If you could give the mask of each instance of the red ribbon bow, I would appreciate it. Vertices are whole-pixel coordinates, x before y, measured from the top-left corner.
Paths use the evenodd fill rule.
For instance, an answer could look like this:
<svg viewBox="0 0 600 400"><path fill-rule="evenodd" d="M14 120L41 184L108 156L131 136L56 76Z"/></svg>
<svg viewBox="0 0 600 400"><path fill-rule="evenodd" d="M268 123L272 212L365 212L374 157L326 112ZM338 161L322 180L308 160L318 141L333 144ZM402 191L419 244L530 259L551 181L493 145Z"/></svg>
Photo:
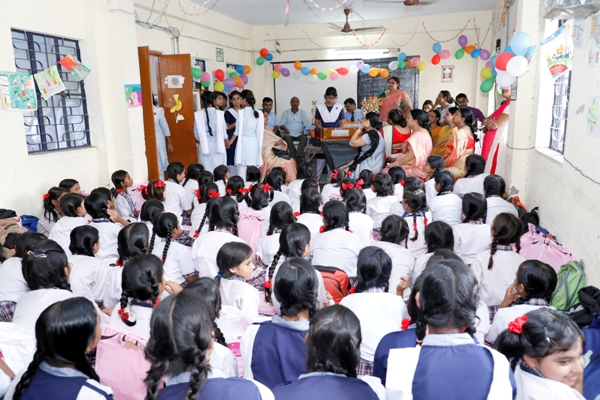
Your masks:
<svg viewBox="0 0 600 400"><path fill-rule="evenodd" d="M122 193L122 189L117 189L117 193Z"/></svg>
<svg viewBox="0 0 600 400"><path fill-rule="evenodd" d="M410 320L407 318L403 319L402 318L401 325L401 329L403 330L407 330L410 325Z"/></svg>
<svg viewBox="0 0 600 400"><path fill-rule="evenodd" d="M153 309L157 307L161 301L162 300L159 296L153 306Z"/></svg>
<svg viewBox="0 0 600 400"><path fill-rule="evenodd" d="M199 230L195 230L195 232L193 236L195 238L197 238L199 235Z"/></svg>
<svg viewBox="0 0 600 400"><path fill-rule="evenodd" d="M301 215L299 211L295 211L297 212L294 212L294 216L298 217L299 216Z"/></svg>
<svg viewBox="0 0 600 400"><path fill-rule="evenodd" d="M158 181L154 184L154 188L164 188L166 187L166 183L160 180Z"/></svg>
<svg viewBox="0 0 600 400"><path fill-rule="evenodd" d="M424 219L424 225L427 226L428 225L428 221L426 217Z"/></svg>
<svg viewBox="0 0 600 400"><path fill-rule="evenodd" d="M272 287L272 283L270 278L269 280L263 283L264 288L269 289Z"/></svg>
<svg viewBox="0 0 600 400"><path fill-rule="evenodd" d="M363 179L359 179L356 183L356 188L361 189L362 189L362 185L366 184L365 183Z"/></svg>
<svg viewBox="0 0 600 400"><path fill-rule="evenodd" d="M248 188L240 188L239 190L238 188L238 193L242 194L249 193L250 191L250 189Z"/></svg>
<svg viewBox="0 0 600 400"><path fill-rule="evenodd" d="M140 192L144 192L147 193L147 188L149 188L145 185L140 185L137 190Z"/></svg>
<svg viewBox="0 0 600 400"><path fill-rule="evenodd" d="M233 193L232 189L228 189L226 190L227 194L231 195Z"/></svg>
<svg viewBox="0 0 600 400"><path fill-rule="evenodd" d="M350 294L354 294L356 290L356 287L354 287L350 289L349 292Z"/></svg>
<svg viewBox="0 0 600 400"><path fill-rule="evenodd" d="M44 201L45 200L49 198L50 196L50 194L49 193L45 193L43 196Z"/></svg>
<svg viewBox="0 0 600 400"><path fill-rule="evenodd" d="M333 179L337 179L337 177L339 172L336 168L332 173L332 177Z"/></svg>
<svg viewBox="0 0 600 400"><path fill-rule="evenodd" d="M354 189L355 187L355 185L351 183L347 184L346 183L342 183L341 185L343 190Z"/></svg>
<svg viewBox="0 0 600 400"><path fill-rule="evenodd" d="M263 190L263 191L266 195L272 188L272 186L267 183L268 184L260 185L261 190L262 188Z"/></svg>
<svg viewBox="0 0 600 400"><path fill-rule="evenodd" d="M324 233L325 231L325 227L323 226L321 226L319 230L320 233Z"/></svg>
<svg viewBox="0 0 600 400"><path fill-rule="evenodd" d="M211 199L218 198L220 197L219 193L214 191L214 190L210 189L212 190L209 190L209 198Z"/></svg>
<svg viewBox="0 0 600 400"><path fill-rule="evenodd" d="M350 176L354 175L353 174L351 171L347 171L346 170L345 175Z"/></svg>
<svg viewBox="0 0 600 400"><path fill-rule="evenodd" d="M195 192L196 196L200 201L201 197L202 199L200 189L196 189Z"/></svg>
<svg viewBox="0 0 600 400"><path fill-rule="evenodd" d="M120 267L123 267L124 263L122 260L118 259L116 262L116 265Z"/></svg>
<svg viewBox="0 0 600 400"><path fill-rule="evenodd" d="M121 320L124 321L129 319L129 313L127 312L122 308L118 310L118 315L119 315Z"/></svg>
<svg viewBox="0 0 600 400"><path fill-rule="evenodd" d="M401 180L400 182L401 186L403 186L404 188L405 184L405 180Z"/></svg>
<svg viewBox="0 0 600 400"><path fill-rule="evenodd" d="M517 318L513 321L508 323L508 331L512 333L519 334L521 334L523 330L523 325L528 321L528 317L527 315L523 315L523 316Z"/></svg>

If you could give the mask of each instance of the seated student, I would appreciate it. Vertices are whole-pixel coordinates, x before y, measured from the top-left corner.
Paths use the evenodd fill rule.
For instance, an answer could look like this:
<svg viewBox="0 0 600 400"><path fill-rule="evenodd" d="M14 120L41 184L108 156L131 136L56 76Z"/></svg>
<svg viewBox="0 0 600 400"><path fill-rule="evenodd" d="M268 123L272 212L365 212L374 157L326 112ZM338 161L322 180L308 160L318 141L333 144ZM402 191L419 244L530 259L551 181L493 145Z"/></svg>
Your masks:
<svg viewBox="0 0 600 400"><path fill-rule="evenodd" d="M260 184L252 186L245 194L245 200L247 205L246 209L240 210L240 218L238 224L240 231L240 237L250 245L255 250L259 239L265 235L269 228L269 221L272 201L274 197L274 189L268 184ZM260 231L258 225L262 225Z"/></svg>
<svg viewBox="0 0 600 400"><path fill-rule="evenodd" d="M454 251L469 267L473 262L474 258L480 253L486 250L490 247L492 240L490 233L489 226L485 224L487 209L487 202L484 196L478 193L466 193L462 199L462 212L464 219L462 223L452 227L454 238Z"/></svg>
<svg viewBox="0 0 600 400"><path fill-rule="evenodd" d="M296 221L292 208L287 202L281 202L274 205L271 209L269 224L269 228L265 237L260 240L259 242L257 255L259 255L262 262L263 266L268 266L272 263L273 259L279 248L279 238L283 229L289 225L295 223Z"/></svg>
<svg viewBox="0 0 600 400"><path fill-rule="evenodd" d="M542 308L529 312L509 323L507 330L503 331L495 341L495 348L511 360L519 399L539 399L584 400L581 394L584 362L582 355L585 338L578 326L566 315L558 311L546 308Z"/></svg>
<svg viewBox="0 0 600 400"><path fill-rule="evenodd" d="M304 179L300 188L300 196L297 201L293 202L292 205L293 210L296 216L300 216L300 204L301 194L306 190L310 188L313 188L317 190L318 194L320 189L318 182L313 178L309 177L309 178ZM319 205L321 201L319 194Z"/></svg>
<svg viewBox="0 0 600 400"><path fill-rule="evenodd" d="M133 181L129 174L123 170L119 170L112 173L111 180L116 190L115 206L115 210L124 218L132 221L139 216L136 208L136 203L131 194L130 189L133 185Z"/></svg>
<svg viewBox="0 0 600 400"><path fill-rule="evenodd" d="M83 399L96 400L113 398L111 388L100 384L100 380L86 355L95 349L101 338L100 318L94 306L88 299L78 297L53 303L44 309L35 325L37 347L35 355L28 368L15 378L4 399L26 400L41 399L55 400L72 399Z"/></svg>
<svg viewBox="0 0 600 400"><path fill-rule="evenodd" d="M430 259L438 249L446 249L453 252L454 244L454 239L452 229L447 223L440 221L429 223L425 228L424 235L427 246L427 253L424 254L416 258L414 268L410 276L413 281L415 279L423 273Z"/></svg>
<svg viewBox="0 0 600 400"><path fill-rule="evenodd" d="M193 212L190 219L192 228L189 233L190 237L196 238L201 235L207 233L209 225L206 222L208 212L209 202L213 199L221 197L218 191L218 186L214 183L209 183L201 186L198 190L198 203ZM246 206L244 201L238 204L243 204ZM241 197L245 196L242 192ZM237 204L237 199L235 199L235 200Z"/></svg>
<svg viewBox="0 0 600 400"><path fill-rule="evenodd" d="M261 174L259 168L255 166L248 166L246 170L245 185L246 188L248 188L259 183Z"/></svg>
<svg viewBox="0 0 600 400"><path fill-rule="evenodd" d="M58 220L52 229L48 238L54 241L61 246L66 253L70 254L68 248L70 244L70 234L73 229L78 226L86 225L90 222L84 217L86 214L83 198L80 194L74 193L68 193L61 196L59 201L63 216L60 220Z"/></svg>
<svg viewBox="0 0 600 400"><path fill-rule="evenodd" d="M290 200L290 204L299 203L301 191L302 184L307 177L313 179L312 163L308 162L303 162L298 165L297 174L296 179L288 184L287 193Z"/></svg>
<svg viewBox="0 0 600 400"><path fill-rule="evenodd" d="M181 234L182 230L176 215L169 212L160 215L154 224L154 228L150 243L150 252L159 258L164 265L165 278L170 281L174 281L180 284L198 279L198 274L195 268L190 249L175 241Z"/></svg>
<svg viewBox="0 0 600 400"><path fill-rule="evenodd" d="M416 327L417 339L423 344L415 348L392 349L389 354L386 381L388 399L411 398L415 394L421 399L440 399L440 387L444 390L444 400L465 399L465 393L469 393L469 398L486 399L484 398L505 399L515 398L514 381L506 358L494 350L482 346L478 346L474 340L478 296L476 291L477 281L474 275L463 262L451 260L436 260L435 264L428 265L423 275L418 302L420 309Z"/></svg>
<svg viewBox="0 0 600 400"><path fill-rule="evenodd" d="M59 184L58 186L66 190L70 193L74 193L82 195L82 191L79 182L77 181L78 180L66 178L68 179L63 179Z"/></svg>
<svg viewBox="0 0 600 400"><path fill-rule="evenodd" d="M348 218L348 213L345 204L340 201L335 200L327 203L323 209L323 220L322 232L313 237L311 249L312 261L313 265L335 267L341 269L347 274L349 278L357 278L356 264L360 250L365 246L357 235L349 231Z"/></svg>
<svg viewBox="0 0 600 400"><path fill-rule="evenodd" d="M367 201L367 209L366 214L370 216L373 220L374 237L379 238L380 236L379 230L380 230L382 221L389 215L390 208L397 202L397 198L394 195L394 185L390 176L385 173L378 173L372 183L372 190L376 193L376 197Z"/></svg>
<svg viewBox="0 0 600 400"><path fill-rule="evenodd" d="M419 185L414 185L406 183L403 195L403 199L401 203L396 203L390 210L390 214L394 214L402 216L414 228L410 229L415 233L410 235L406 244L408 249L415 258L420 256L426 253L427 247L425 240L424 231L429 222L428 221L426 195L423 189L419 188ZM399 204L402 212L400 213L396 204ZM423 187L421 182L420 187Z"/></svg>
<svg viewBox="0 0 600 400"><path fill-rule="evenodd" d="M427 197L427 204L430 204L433 199L437 197L438 192L435 188L435 183L436 183L434 178L436 173L443 170L444 161L442 157L438 155L428 156L424 169L424 170L428 175L425 181L425 188L422 190L425 190Z"/></svg>
<svg viewBox="0 0 600 400"><path fill-rule="evenodd" d="M276 315L269 321L249 326L241 340L241 352L245 377L256 380L270 388L295 382L299 376L307 372L307 352L305 344L305 339L309 326L309 320L317 310L317 273L308 260L297 258L293 258L285 261L281 266L278 272L273 286L275 297L280 301L280 315Z"/></svg>
<svg viewBox="0 0 600 400"><path fill-rule="evenodd" d="M400 284L392 289L392 293L388 293L392 263L391 259L384 250L373 246L362 248L359 255L357 267L357 285L353 293L341 300L340 304L352 310L359 317L363 339L360 356L361 360L357 371L359 375L373 375L373 359L376 347L383 336L398 329L402 320L408 316L402 296L403 290L409 286L408 277L402 279Z"/></svg>
<svg viewBox="0 0 600 400"><path fill-rule="evenodd" d="M210 183L214 183L214 176L212 172L213 171L204 170L199 174L198 181L198 186L201 187L202 185Z"/></svg>
<svg viewBox="0 0 600 400"><path fill-rule="evenodd" d="M164 205L162 202L155 200L148 200L142 205L139 217L139 222L143 223L148 227L149 235L152 235L154 223L158 217L164 212Z"/></svg>
<svg viewBox="0 0 600 400"><path fill-rule="evenodd" d="M486 224L491 225L497 215L501 213L508 213L518 217L518 212L515 206L506 200L509 197L506 191L504 179L498 175L488 175L484 180L484 190L487 201L487 213Z"/></svg>
<svg viewBox="0 0 600 400"><path fill-rule="evenodd" d="M318 234L324 220L320 214L321 200L321 196L317 188L312 188L312 187L303 191L300 198L300 214L297 218L297 222L303 224L310 230L312 237L314 237Z"/></svg>
<svg viewBox="0 0 600 400"><path fill-rule="evenodd" d="M117 240L119 232L123 227L128 225L129 221L124 218L116 211L110 210L106 196L100 192L92 192L85 200L84 204L87 212L92 218L90 225L98 230L100 242L100 247L96 256L102 259L112 259L118 257L117 246Z"/></svg>
<svg viewBox="0 0 600 400"><path fill-rule="evenodd" d="M428 203L432 216L432 221L442 221L451 226L451 227L461 223L462 215L462 202L460 198L452 192L454 184L454 177L451 172L443 170L436 173L434 178L435 180L435 187L439 194Z"/></svg>
<svg viewBox="0 0 600 400"><path fill-rule="evenodd" d="M276 387L272 390L276 399L296 400L311 399L338 398L349 400L377 400L385 397L385 390L381 384L373 380L358 378L357 371L362 345L361 325L356 315L350 310L340 305L333 305L317 312L310 320L310 326L306 341L308 357L308 371L295 382L289 385Z"/></svg>
<svg viewBox="0 0 600 400"><path fill-rule="evenodd" d="M238 377L238 363L236 358L232 351L228 348L224 336L216 322L217 318L221 315L222 301L218 283L213 279L205 277L196 280L186 285L184 290L189 291L193 291L201 296L210 307L210 317L213 322L214 340L213 350L210 356L210 361L211 371L217 369L225 374L226 377Z"/></svg>
<svg viewBox="0 0 600 400"><path fill-rule="evenodd" d="M282 191L282 187L284 187L286 180L286 173L280 168L273 168L266 177L266 183L272 187L274 191L272 200L270 201L270 205L272 206L280 201L284 201L291 205L291 201L288 195Z"/></svg>
<svg viewBox="0 0 600 400"><path fill-rule="evenodd" d="M192 249L192 258L195 264L195 268L199 273L200 277L212 277L216 276L219 270L216 261L216 257L221 247L227 242L245 242L237 236L239 214L236 201L228 197L222 197L211 200L207 208L207 217L209 225L209 232L198 237L194 242ZM199 230L202 231L202 223Z"/></svg>
<svg viewBox="0 0 600 400"><path fill-rule="evenodd" d="M510 214L502 213L495 218L490 229L492 237L491 250L485 250L476 256L471 267L479 283L479 296L488 307L490 312L490 321L492 320L505 296L506 288L510 286L520 265L526 260L519 254L522 225L518 218ZM513 243L517 251L513 251Z"/></svg>
<svg viewBox="0 0 600 400"><path fill-rule="evenodd" d="M107 279L110 273L110 269L108 261L95 257L99 250L100 246L100 239L98 231L95 227L85 225L75 228L71 233L71 239L70 250L72 254L68 259L72 266L69 276L69 281L72 291L75 295L85 297L98 304L103 304L107 283Z"/></svg>
<svg viewBox="0 0 600 400"><path fill-rule="evenodd" d="M11 322L13 317L14 311L19 297L30 290L24 277L22 269L22 262L29 250L42 240L46 240L45 236L39 233L30 232L26 232L18 236L16 243L16 251L14 256L0 264L0 322Z"/></svg>
<svg viewBox="0 0 600 400"><path fill-rule="evenodd" d="M209 361L214 348L213 335L214 324L211 318L211 307L200 295L192 290L185 290L175 296L169 296L158 304L151 317L151 335L146 348L146 357L152 363L146 379L148 398L162 400L177 400L189 398L233 400L242 397L249 400L266 400L273 399L272 393L260 383L242 378L228 377L220 370L211 368Z"/></svg>
<svg viewBox="0 0 600 400"><path fill-rule="evenodd" d="M238 204L238 209L241 210L249 207L245 201L245 194L249 192L245 187L245 183L243 179L239 176L232 176L228 181L226 187L226 192L225 196L229 196L233 198Z"/></svg>
<svg viewBox="0 0 600 400"><path fill-rule="evenodd" d="M394 194L399 202L401 202L404 188L404 181L406 177L403 167L393 167L389 169L388 173L391 178L394 185Z"/></svg>
<svg viewBox="0 0 600 400"><path fill-rule="evenodd" d="M193 204L193 195L180 184L185 179L185 166L179 162L171 162L167 168L167 174L169 178L165 183L165 198L164 200L166 212L171 212L177 216L181 216L184 218L183 223L185 225L189 225L189 215L191 215Z"/></svg>
<svg viewBox="0 0 600 400"><path fill-rule="evenodd" d="M486 336L486 342L493 344L496 339L501 332L507 329L509 323L519 317L531 311L544 307L549 307L548 302L557 285L557 275L554 269L549 265L537 260L527 260L520 265L517 271L515 281L507 288L505 296Z"/></svg>
<svg viewBox="0 0 600 400"><path fill-rule="evenodd" d="M62 216L62 211L60 207L59 200L62 195L68 193L68 190L58 187L51 187L43 197L43 204L44 212L43 217L39 219L37 227L37 232L46 236L47 237L56 223Z"/></svg>
<svg viewBox="0 0 600 400"><path fill-rule="evenodd" d="M458 179L455 183L453 192L460 197L462 197L468 193L478 193L483 195L485 194L483 181L489 175L484 173L485 167L485 160L482 156L475 154L467 156L465 164L466 172L465 177Z"/></svg>
<svg viewBox="0 0 600 400"><path fill-rule="evenodd" d="M229 169L224 165L218 165L214 170L214 183L218 186L221 197L226 194L226 189L227 183L231 176ZM260 171L259 174L260 177Z"/></svg>
<svg viewBox="0 0 600 400"><path fill-rule="evenodd" d="M376 197L376 193L372 189L373 180L375 177L372 171L367 169L362 169L359 175L359 178L357 182L363 182L362 187L364 193L367 201L371 199Z"/></svg>
<svg viewBox="0 0 600 400"><path fill-rule="evenodd" d="M246 316L253 319L258 317L258 311L260 304L260 300L259 291L245 281L251 278L255 269L254 260L253 262L254 255L251 247L244 243L236 242L228 242L223 245L217 254L216 261L219 271L214 278L216 282L224 304L238 309Z"/></svg>
<svg viewBox="0 0 600 400"><path fill-rule="evenodd" d="M374 223L372 218L365 214L367 205L367 201L362 188L356 184L350 183L346 184L342 181L342 197L348 211L349 219L349 227L352 232L359 236L365 246L371 244L371 239L373 231L373 227Z"/></svg>
<svg viewBox="0 0 600 400"><path fill-rule="evenodd" d="M321 191L322 204L324 205L331 200L341 200L340 191L341 183L346 176L341 170L335 169L331 175L330 182L324 185Z"/></svg>
<svg viewBox="0 0 600 400"><path fill-rule="evenodd" d="M355 100L352 98L348 98L344 101L344 105L345 111L344 110L345 121L352 123L360 123L364 117L364 115L361 109L358 109Z"/></svg>
<svg viewBox="0 0 600 400"><path fill-rule="evenodd" d="M195 197L196 190L199 189L199 182L200 174L204 171L204 167L202 164L192 163L187 168L185 177L181 184L181 186L189 192L192 197Z"/></svg>

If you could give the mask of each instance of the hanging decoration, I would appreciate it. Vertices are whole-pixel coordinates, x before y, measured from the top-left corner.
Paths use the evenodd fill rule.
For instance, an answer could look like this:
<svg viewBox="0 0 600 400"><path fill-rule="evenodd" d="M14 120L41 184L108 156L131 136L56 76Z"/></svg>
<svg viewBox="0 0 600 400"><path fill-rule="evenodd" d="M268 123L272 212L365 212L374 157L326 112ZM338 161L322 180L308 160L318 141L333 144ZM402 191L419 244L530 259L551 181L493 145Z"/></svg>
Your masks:
<svg viewBox="0 0 600 400"><path fill-rule="evenodd" d="M336 5L332 7L323 7L318 4L314 1L313 0L309 0L316 8L322 11L331 11L339 8L344 5L347 1L348 0L344 0L338 1Z"/></svg>
<svg viewBox="0 0 600 400"><path fill-rule="evenodd" d="M363 43L358 37L355 32L353 29L352 32L356 40L364 47L371 47L377 44L381 39L384 35L387 29L387 28L384 27L382 32L378 39L374 42L370 44Z"/></svg>

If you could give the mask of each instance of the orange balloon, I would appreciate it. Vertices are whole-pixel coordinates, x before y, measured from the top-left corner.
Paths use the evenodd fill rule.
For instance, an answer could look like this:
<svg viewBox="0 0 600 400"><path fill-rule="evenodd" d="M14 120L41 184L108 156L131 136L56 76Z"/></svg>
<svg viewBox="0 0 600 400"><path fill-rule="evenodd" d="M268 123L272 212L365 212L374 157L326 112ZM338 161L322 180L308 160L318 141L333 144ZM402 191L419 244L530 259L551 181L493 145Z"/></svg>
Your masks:
<svg viewBox="0 0 600 400"><path fill-rule="evenodd" d="M465 47L465 49L464 49L466 53L470 55L472 51L476 49L476 46L472 45L468 45L470 46Z"/></svg>
<svg viewBox="0 0 600 400"><path fill-rule="evenodd" d="M296 61L295 63L294 61L294 68L297 70L301 70L302 66L302 63L300 61Z"/></svg>
<svg viewBox="0 0 600 400"><path fill-rule="evenodd" d="M370 75L368 76L374 77L378 75L380 71L380 69L378 68L371 68L368 73Z"/></svg>
<svg viewBox="0 0 600 400"><path fill-rule="evenodd" d="M250 73L251 71L251 67L247 65L244 65L244 74L246 74L246 75Z"/></svg>
<svg viewBox="0 0 600 400"><path fill-rule="evenodd" d="M312 68L310 71L310 75L317 75L318 73L318 72L317 68Z"/></svg>
<svg viewBox="0 0 600 400"><path fill-rule="evenodd" d="M406 68L413 68L413 66L411 60L412 59L407 59L406 62Z"/></svg>
<svg viewBox="0 0 600 400"><path fill-rule="evenodd" d="M243 82L240 76L235 76L233 79L235 83L236 88L237 87L241 87L243 84Z"/></svg>
<svg viewBox="0 0 600 400"><path fill-rule="evenodd" d="M383 78L387 78L389 75L389 71L386 69L381 69L380 72L380 76Z"/></svg>

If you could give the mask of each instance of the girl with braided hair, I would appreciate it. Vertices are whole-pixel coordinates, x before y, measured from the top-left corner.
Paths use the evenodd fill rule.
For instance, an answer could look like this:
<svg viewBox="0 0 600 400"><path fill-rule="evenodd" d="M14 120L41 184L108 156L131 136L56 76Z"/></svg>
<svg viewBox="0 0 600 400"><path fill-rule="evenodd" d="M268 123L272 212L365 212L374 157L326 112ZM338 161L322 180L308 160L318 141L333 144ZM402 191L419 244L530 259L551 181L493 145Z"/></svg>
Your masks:
<svg viewBox="0 0 600 400"><path fill-rule="evenodd" d="M247 167L252 166L261 167L263 163L262 156L262 148L264 132L264 116L254 108L256 102L254 94L251 90L246 89L241 92L242 104L242 108L238 112L238 118L233 135L227 142L230 146L237 141L234 161L237 168L238 175L245 176Z"/></svg>
<svg viewBox="0 0 600 400"><path fill-rule="evenodd" d="M184 290L176 296L169 296L156 307L151 319L151 335L144 353L151 364L145 381L147 386L146 400L189 400L218 398L224 400L244 399L251 400L273 399L272 393L260 383L244 378L226 378L222 371L211 368L210 361L213 350L213 322L211 318L211 308L199 294L191 290ZM164 379L165 388L158 389Z"/></svg>
<svg viewBox="0 0 600 400"><path fill-rule="evenodd" d="M429 208L432 214L432 220L445 222L451 226L454 226L460 224L462 219L462 199L452 192L454 185L454 177L451 172L444 170L436 173L434 177L435 183L435 188L438 194L432 201L428 202Z"/></svg>
<svg viewBox="0 0 600 400"><path fill-rule="evenodd" d="M215 93L206 92L201 95L202 105L202 109L195 112L194 117L195 121L194 126L194 134L198 147L198 159L207 170L212 171L217 165L227 164L227 155L226 151L227 145L227 126L224 112L214 107Z"/></svg>
<svg viewBox="0 0 600 400"><path fill-rule="evenodd" d="M490 322L504 299L506 290L514 281L515 275L519 267L526 259L520 255L520 240L522 229L522 223L517 217L507 213L501 213L494 220L490 229L492 238L491 249L483 251L476 256L471 267L479 283L479 294L484 303L488 306L490 313Z"/></svg>
<svg viewBox="0 0 600 400"><path fill-rule="evenodd" d="M296 222L296 218L292 208L287 202L279 202L271 208L269 223L269 227L265 237L261 238L259 241L257 254L265 267L269 266L272 262L273 258L279 247L279 240L281 233L287 226Z"/></svg>
<svg viewBox="0 0 600 400"><path fill-rule="evenodd" d="M312 187L312 186L302 191L300 198L299 211L299 215L297 215L297 222L306 226L310 231L313 237L319 233L320 226L322 225L322 218L320 214L321 204L322 206L322 199L318 187Z"/></svg>
<svg viewBox="0 0 600 400"><path fill-rule="evenodd" d="M225 189L225 196L229 196L236 200L239 210L246 208L248 207L245 201L245 194L248 192L245 188L245 183L242 177L238 176L232 176L227 182Z"/></svg>
<svg viewBox="0 0 600 400"><path fill-rule="evenodd" d="M354 233L358 235L365 245L370 245L374 222L370 216L366 214L367 200L359 181L358 183L348 186L347 190L342 190L342 196L349 215L349 227Z"/></svg>
<svg viewBox="0 0 600 400"><path fill-rule="evenodd" d="M409 186L407 182L404 190L402 203L400 203L403 209L402 218L406 219L409 226L410 232L409 238L407 244L408 249L413 255L416 258L426 253L427 247L426 245L424 231L429 222L429 214L427 210L426 194L424 190L418 187L423 187L422 183L418 186ZM389 211L395 214L394 207Z"/></svg>
<svg viewBox="0 0 600 400"><path fill-rule="evenodd" d="M188 248L175 241L181 234L182 230L176 215L167 212L160 215L154 224L154 228L149 250L153 254L160 258L164 266L166 280L174 281L180 284L198 279L198 274L194 266L191 253Z"/></svg>
<svg viewBox="0 0 600 400"><path fill-rule="evenodd" d="M210 183L201 185L196 194L198 203L191 216L191 224L192 228L189 233L189 236L195 239L202 234L208 233L208 222L207 218L208 214L208 203L213 199L220 197L218 185L214 183Z"/></svg>
<svg viewBox="0 0 600 400"><path fill-rule="evenodd" d="M349 165L345 165L349 171L353 173L353 178L358 179L361 170L368 169L377 174L382 170L385 160L385 153L386 147L384 139L379 131L383 125L379 119L379 114L375 112L368 112L359 127L354 133L349 142L350 147L359 148L359 152L354 158Z"/></svg>
<svg viewBox="0 0 600 400"><path fill-rule="evenodd" d="M376 193L376 197L368 200L366 208L366 214L370 216L374 221L373 230L373 238L379 241L380 235L381 222L388 216L391 208L397 201L397 199L394 194L394 184L390 176L386 173L378 173L373 180L371 188Z"/></svg>
<svg viewBox="0 0 600 400"><path fill-rule="evenodd" d="M454 251L469 267L473 262L474 258L480 253L484 251L490 247L492 238L490 234L489 225L485 224L487 209L487 202L484 196L478 193L466 193L462 199L462 211L463 219L461 223L453 227L454 245Z"/></svg>
<svg viewBox="0 0 600 400"><path fill-rule="evenodd" d="M415 279L422 274L428 262L435 252L442 249L452 252L454 247L454 239L452 227L442 221L436 221L431 223L430 223L425 227L424 234L425 241L427 245L427 253L416 258L413 270L410 275L412 279Z"/></svg>
<svg viewBox="0 0 600 400"><path fill-rule="evenodd" d="M162 202L155 200L147 200L142 206L139 219L148 227L149 234L151 235L153 231L153 227L156 220L164 211L164 205Z"/></svg>
<svg viewBox="0 0 600 400"><path fill-rule="evenodd" d="M488 175L484 180L484 192L487 202L487 211L486 224L490 225L494 221L495 217L501 213L509 213L517 217L519 216L517 208L511 202L507 201L508 195L506 192L506 185L504 179L498 175Z"/></svg>

